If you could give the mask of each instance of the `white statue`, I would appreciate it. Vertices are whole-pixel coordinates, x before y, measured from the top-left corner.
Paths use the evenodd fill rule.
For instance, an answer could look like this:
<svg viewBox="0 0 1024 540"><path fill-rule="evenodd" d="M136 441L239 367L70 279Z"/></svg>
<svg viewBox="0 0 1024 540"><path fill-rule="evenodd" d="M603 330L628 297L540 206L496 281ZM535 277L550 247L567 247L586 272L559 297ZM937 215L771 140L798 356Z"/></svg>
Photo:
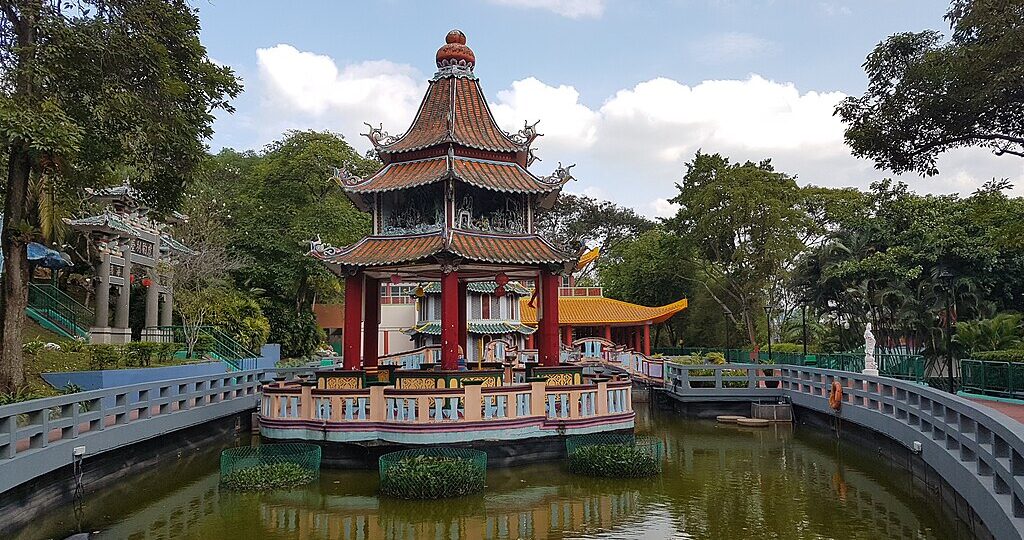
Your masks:
<svg viewBox="0 0 1024 540"><path fill-rule="evenodd" d="M864 333L865 347L865 369L861 372L864 374L876 376L879 374L874 354L876 342L875 337L872 332L872 326L870 322L868 322Z"/></svg>

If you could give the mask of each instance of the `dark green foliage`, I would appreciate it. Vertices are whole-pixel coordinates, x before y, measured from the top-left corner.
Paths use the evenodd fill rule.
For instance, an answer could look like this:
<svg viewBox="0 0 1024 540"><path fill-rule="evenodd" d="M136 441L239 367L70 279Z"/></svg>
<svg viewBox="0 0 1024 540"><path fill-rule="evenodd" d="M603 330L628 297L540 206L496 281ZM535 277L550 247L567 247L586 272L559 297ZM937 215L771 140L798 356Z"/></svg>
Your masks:
<svg viewBox="0 0 1024 540"><path fill-rule="evenodd" d="M877 45L867 58L864 67L868 77L868 87L863 96L846 98L836 109L848 126L845 136L855 155L873 159L878 167L898 172L916 172L930 176L938 173L936 158L949 149L974 146L992 149L997 154L1024 157L1024 94L1019 83L1024 77L1024 63L1019 59L1024 43L1024 13L1019 2L1003 0L953 0L946 16L953 32L948 42L938 31L905 32L893 35Z"/></svg>
<svg viewBox="0 0 1024 540"><path fill-rule="evenodd" d="M265 311L271 324L271 329L268 341L275 343L280 343L282 357L305 357L317 348L324 338L323 331L317 326L315 317L312 312L301 312L297 313L288 307L277 303L267 303L265 307Z"/></svg>
<svg viewBox="0 0 1024 540"><path fill-rule="evenodd" d="M46 397L46 395L26 387L21 387L11 392L0 392L0 406Z"/></svg>
<svg viewBox="0 0 1024 540"><path fill-rule="evenodd" d="M570 472L587 476L598 476L618 478L638 478L658 475L661 471L660 453L652 452L650 448L644 445L624 443L622 444L598 444L579 447L570 453L568 459Z"/></svg>
<svg viewBox="0 0 1024 540"><path fill-rule="evenodd" d="M265 464L239 469L223 477L221 482L224 487L237 491L265 491L291 488L310 483L315 479L315 475L307 469L295 463L282 462L278 463Z"/></svg>
<svg viewBox="0 0 1024 540"><path fill-rule="evenodd" d="M561 193L550 211L544 212L538 215L536 225L543 235L573 252L585 247L597 245L604 251L614 247L618 242L634 238L653 228L655 224L630 208L621 207L607 201L601 201L585 196Z"/></svg>
<svg viewBox="0 0 1024 540"><path fill-rule="evenodd" d="M974 353L970 355L970 358L976 360L1003 362L1024 362L1024 350L1016 350L983 351Z"/></svg>
<svg viewBox="0 0 1024 540"><path fill-rule="evenodd" d="M381 493L388 496L405 499L436 499L462 496L482 490L486 480L486 469L481 467L471 459L453 456L417 455L402 458L387 465L386 473L382 468L382 476L380 486Z"/></svg>
<svg viewBox="0 0 1024 540"><path fill-rule="evenodd" d="M134 342L125 344L123 350L124 360L130 367L148 367L159 349L161 344L150 342Z"/></svg>
<svg viewBox="0 0 1024 540"><path fill-rule="evenodd" d="M89 353L90 357L89 364L90 369L95 370L114 369L121 362L123 358L122 354L123 350L121 346L117 345L101 344L95 344L90 347Z"/></svg>

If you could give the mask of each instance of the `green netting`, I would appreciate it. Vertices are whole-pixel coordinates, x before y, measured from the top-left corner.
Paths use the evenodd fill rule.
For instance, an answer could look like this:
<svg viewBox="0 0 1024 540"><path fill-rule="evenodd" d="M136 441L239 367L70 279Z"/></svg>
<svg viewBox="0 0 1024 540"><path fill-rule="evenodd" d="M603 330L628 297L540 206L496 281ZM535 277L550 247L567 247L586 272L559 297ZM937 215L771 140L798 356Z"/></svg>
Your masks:
<svg viewBox="0 0 1024 540"><path fill-rule="evenodd" d="M636 436L631 433L596 433L571 437L566 440L566 446L570 472L582 475L627 478L635 478L655 475L661 473L663 460L663 442L659 439L647 436Z"/></svg>
<svg viewBox="0 0 1024 540"><path fill-rule="evenodd" d="M462 448L435 447L431 448L403 450L382 455L379 460L380 490L382 494L403 499L435 499L461 496L482 490L486 481L487 457L483 451Z"/></svg>
<svg viewBox="0 0 1024 540"><path fill-rule="evenodd" d="M224 450L221 455L220 471L222 484L232 489L247 491L256 491L285 488L306 484L315 480L319 477L321 457L321 448L316 444L286 443L237 447Z"/></svg>

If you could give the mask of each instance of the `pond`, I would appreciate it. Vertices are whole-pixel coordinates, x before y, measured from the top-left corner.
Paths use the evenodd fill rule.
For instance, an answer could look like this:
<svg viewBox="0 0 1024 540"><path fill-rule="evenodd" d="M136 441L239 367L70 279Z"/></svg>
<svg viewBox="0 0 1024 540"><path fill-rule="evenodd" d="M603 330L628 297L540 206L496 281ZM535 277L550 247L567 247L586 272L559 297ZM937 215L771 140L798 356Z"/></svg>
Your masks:
<svg viewBox="0 0 1024 540"><path fill-rule="evenodd" d="M681 418L666 412L649 413L638 403L637 431L663 439L667 457L662 475L650 480L583 479L569 475L560 462L509 469L490 469L486 490L480 495L442 501L410 502L378 498L376 471L323 470L319 482L301 489L263 494L240 494L219 490L219 448L186 454L115 488L88 495L78 513L74 507L59 508L16 538L64 538L80 530L97 532L92 539L188 538L217 539L275 539L622 538L740 539L745 538L952 538L955 528L934 502L911 493L909 476L882 466L872 454L846 444L840 445L829 435L783 425L766 428L743 428Z"/></svg>

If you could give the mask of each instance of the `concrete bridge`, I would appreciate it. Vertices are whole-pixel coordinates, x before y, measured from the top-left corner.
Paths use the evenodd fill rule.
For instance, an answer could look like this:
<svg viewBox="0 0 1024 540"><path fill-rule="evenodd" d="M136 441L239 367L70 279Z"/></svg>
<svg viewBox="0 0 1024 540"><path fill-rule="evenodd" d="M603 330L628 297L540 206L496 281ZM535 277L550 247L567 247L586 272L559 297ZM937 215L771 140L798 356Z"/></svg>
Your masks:
<svg viewBox="0 0 1024 540"><path fill-rule="evenodd" d="M765 365L739 364L713 365L683 365L666 362L664 387L667 398L684 406L711 409L713 404L783 400L794 404L798 418L801 413L831 417L849 427L858 427L871 435L882 434L895 444L888 447L897 453L901 447L910 459L919 459L952 488L953 495L964 500L987 532L998 539L1024 538L1024 425L994 409L930 387L889 378L808 367L783 365L771 366L772 375L765 375ZM838 382L843 390L842 404L837 412L828 405L832 382Z"/></svg>

